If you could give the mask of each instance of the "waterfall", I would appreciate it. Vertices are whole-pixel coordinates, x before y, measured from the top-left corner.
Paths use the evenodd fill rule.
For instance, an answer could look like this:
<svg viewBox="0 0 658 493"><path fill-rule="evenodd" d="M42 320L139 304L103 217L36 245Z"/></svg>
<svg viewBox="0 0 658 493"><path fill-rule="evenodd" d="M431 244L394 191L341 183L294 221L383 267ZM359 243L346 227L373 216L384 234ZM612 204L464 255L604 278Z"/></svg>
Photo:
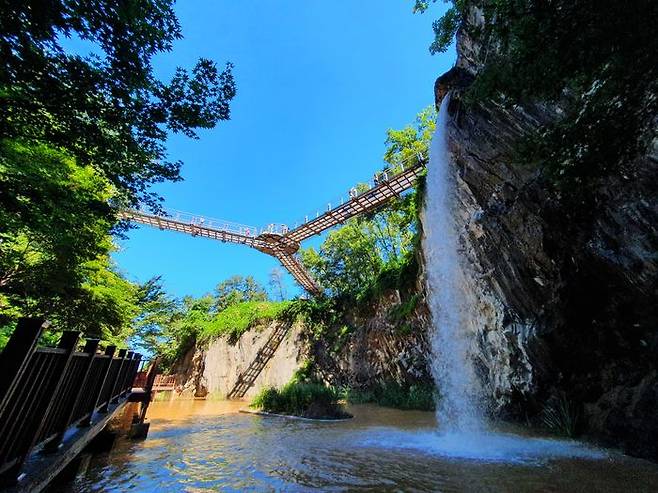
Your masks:
<svg viewBox="0 0 658 493"><path fill-rule="evenodd" d="M483 429L479 403L480 392L469 350L471 344L468 328L473 325L469 313L472 308L468 306L464 278L464 267L459 251L459 243L454 217L456 184L448 148L447 127L449 121L448 108L450 93L443 99L437 119L436 129L432 139L428 169L423 227L424 233L423 246L426 260L428 299L433 325L431 340L431 370L439 391L437 406L437 420L441 431L449 433L460 432L473 432Z"/></svg>

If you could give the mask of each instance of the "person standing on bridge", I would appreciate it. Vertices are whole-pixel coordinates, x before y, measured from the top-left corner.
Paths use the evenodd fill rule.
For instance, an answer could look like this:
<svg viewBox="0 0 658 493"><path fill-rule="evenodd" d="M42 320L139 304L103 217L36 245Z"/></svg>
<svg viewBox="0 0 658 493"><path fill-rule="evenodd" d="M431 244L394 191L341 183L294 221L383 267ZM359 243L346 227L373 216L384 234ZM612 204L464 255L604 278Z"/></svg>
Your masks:
<svg viewBox="0 0 658 493"><path fill-rule="evenodd" d="M352 187L349 191L350 200L351 199L355 199L357 196L357 191L356 187Z"/></svg>

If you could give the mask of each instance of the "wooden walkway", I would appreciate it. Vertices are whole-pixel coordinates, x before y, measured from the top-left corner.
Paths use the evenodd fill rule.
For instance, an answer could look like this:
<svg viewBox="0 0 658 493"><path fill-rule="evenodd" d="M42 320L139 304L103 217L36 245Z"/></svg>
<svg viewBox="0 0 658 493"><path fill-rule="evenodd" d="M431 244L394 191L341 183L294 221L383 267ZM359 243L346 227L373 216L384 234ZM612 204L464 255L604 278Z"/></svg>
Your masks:
<svg viewBox="0 0 658 493"><path fill-rule="evenodd" d="M128 397L141 360L141 355L122 349L115 355L116 346L108 346L103 353L98 351L99 339L87 339L83 351L77 351L80 332L64 330L57 348L38 348L37 343L43 331L49 324L41 320L22 318L0 356L0 489L12 486L17 491L39 491L100 431L111 415L121 407ZM21 472L26 464L27 480L20 482Z"/></svg>
<svg viewBox="0 0 658 493"><path fill-rule="evenodd" d="M313 295L319 295L322 291L295 255L302 241L319 234L356 216L374 211L415 185L416 180L425 167L426 160L420 156L415 161L395 174L381 179L367 190L360 193L351 193L350 199L333 208L329 207L327 211L310 220L306 219L302 224L290 230L284 225L279 226L271 225L260 230L254 227L182 212L173 211L163 216L136 210L122 211L121 218L164 230L169 230L225 242L245 245L277 258L283 266L307 292Z"/></svg>

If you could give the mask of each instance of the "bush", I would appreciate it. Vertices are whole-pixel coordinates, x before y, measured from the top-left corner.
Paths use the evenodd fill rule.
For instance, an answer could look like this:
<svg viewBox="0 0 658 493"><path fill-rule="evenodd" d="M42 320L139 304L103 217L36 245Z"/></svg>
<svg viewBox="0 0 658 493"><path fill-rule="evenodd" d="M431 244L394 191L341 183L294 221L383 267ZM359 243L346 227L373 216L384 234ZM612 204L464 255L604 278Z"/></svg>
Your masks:
<svg viewBox="0 0 658 493"><path fill-rule="evenodd" d="M337 419L351 416L344 412L339 402L339 393L333 388L317 383L303 383L292 381L279 389L272 387L263 389L253 400L250 406L268 412L320 419Z"/></svg>
<svg viewBox="0 0 658 493"><path fill-rule="evenodd" d="M374 403L383 406L407 410L416 410L433 411L435 408L435 390L433 386L421 384L419 385L412 385L407 387L395 382L389 382L370 389L363 390L351 389L348 388L343 390L343 395L346 401L353 404Z"/></svg>
<svg viewBox="0 0 658 493"><path fill-rule="evenodd" d="M572 438L577 436L580 431L582 420L582 415L580 407L575 403L567 399L566 394L562 393L548 401L540 416L542 425L547 429L556 434Z"/></svg>

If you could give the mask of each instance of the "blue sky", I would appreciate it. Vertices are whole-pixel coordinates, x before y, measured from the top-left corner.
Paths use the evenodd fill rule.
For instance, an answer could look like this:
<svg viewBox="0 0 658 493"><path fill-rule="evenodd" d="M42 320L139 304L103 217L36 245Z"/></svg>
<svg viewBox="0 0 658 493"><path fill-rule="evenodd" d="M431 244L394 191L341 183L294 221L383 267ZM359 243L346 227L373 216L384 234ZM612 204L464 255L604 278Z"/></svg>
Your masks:
<svg viewBox="0 0 658 493"><path fill-rule="evenodd" d="M432 103L434 79L453 65L454 50L439 56L429 56L428 49L432 36L431 21L440 14L442 6L424 15L412 15L412 0L263 0L256 2L238 2L234 0L179 1L176 8L185 38L176 43L172 52L155 59L156 75L168 80L177 66L191 67L198 57L234 62L237 93L232 105L232 118L192 140L174 134L167 143L171 158L183 160L183 182L159 185L153 189L165 197L166 207L260 227L273 222L291 224L325 206L357 182L367 180L382 163L386 128L401 128L412 121L418 111ZM114 256L120 270L137 282L162 274L167 291L177 296L210 293L217 283L235 274L252 275L266 286L272 268L279 265L276 260L249 248L142 227L131 231ZM300 294L291 277L286 275L289 295Z"/></svg>

